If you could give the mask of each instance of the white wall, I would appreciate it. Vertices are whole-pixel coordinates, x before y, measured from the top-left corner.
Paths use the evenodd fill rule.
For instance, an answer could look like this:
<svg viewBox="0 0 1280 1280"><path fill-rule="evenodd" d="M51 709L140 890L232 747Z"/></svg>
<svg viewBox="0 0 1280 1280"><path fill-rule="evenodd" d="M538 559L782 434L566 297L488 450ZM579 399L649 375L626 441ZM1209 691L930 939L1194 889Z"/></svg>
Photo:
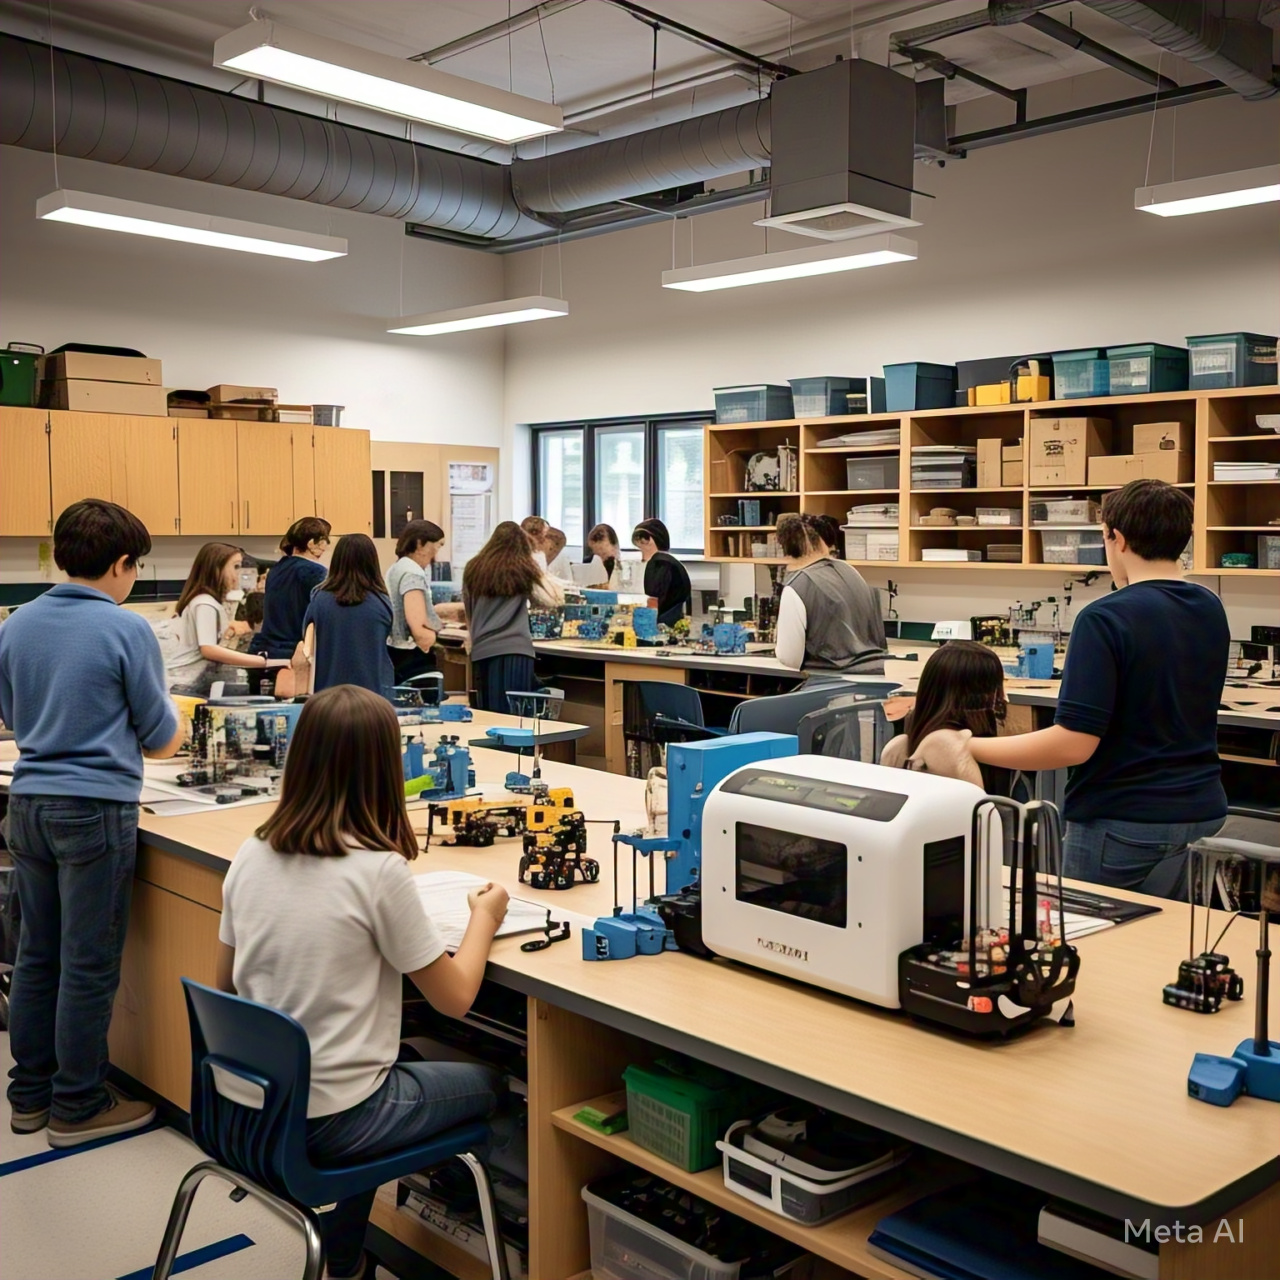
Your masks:
<svg viewBox="0 0 1280 1280"><path fill-rule="evenodd" d="M919 359L950 363L967 358L1151 340L1183 345L1186 335L1234 330L1280 333L1280 254L1274 205L1164 220L1133 210L1133 190L1144 183L1150 144L1152 182L1274 163L1280 103L1251 104L1225 97L1156 114L1134 117L980 150L941 169L916 165L916 185L938 198L922 201L924 226L905 232L919 243L920 260L872 270L700 295L660 289L660 272L672 264L672 228L658 224L566 244L561 250L568 318L511 329L507 337L506 419L515 464L528 456L527 434L517 424L587 417L711 408L714 386L814 375L876 373L885 362ZM904 618L937 618L965 603L961 616L1004 609L1011 599L1060 594L1057 578L1040 573L965 575L909 570L893 575L903 584L898 606ZM700 263L762 253L766 242L756 206L705 215L676 225L676 264ZM1237 635L1252 621L1276 620L1275 593L1223 578L1222 587ZM512 295L535 292L541 265L550 284L559 277L556 249L508 257L507 288ZM804 246L801 236L769 233L769 250ZM516 514L528 503L527 489L514 491Z"/></svg>

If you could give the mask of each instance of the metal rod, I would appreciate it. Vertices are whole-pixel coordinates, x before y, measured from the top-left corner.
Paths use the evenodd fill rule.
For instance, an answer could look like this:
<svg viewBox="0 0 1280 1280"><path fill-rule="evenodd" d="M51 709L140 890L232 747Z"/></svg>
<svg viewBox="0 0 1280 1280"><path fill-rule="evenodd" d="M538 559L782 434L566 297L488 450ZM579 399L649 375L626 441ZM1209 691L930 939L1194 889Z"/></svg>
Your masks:
<svg viewBox="0 0 1280 1280"><path fill-rule="evenodd" d="M452 41L411 57L410 61L433 63L462 54L497 39L506 37L560 11L574 7L584 0L544 0L527 9Z"/></svg>
<svg viewBox="0 0 1280 1280"><path fill-rule="evenodd" d="M1045 14L1037 13L1026 16L1023 20L1023 24L1054 40L1077 50L1099 61L1156 87L1165 92L1179 87L1175 81L1118 53L1097 41Z"/></svg>
<svg viewBox="0 0 1280 1280"><path fill-rule="evenodd" d="M991 25L991 16L986 8L946 20L890 34L891 44L896 46L901 42L911 43L920 42L928 42L985 28Z"/></svg>
<svg viewBox="0 0 1280 1280"><path fill-rule="evenodd" d="M1269 912L1265 907L1259 910L1260 935L1257 953L1258 971L1255 1016L1254 1053L1259 1056L1270 1056L1268 1020L1269 980L1271 953L1269 947L1268 930Z"/></svg>
<svg viewBox="0 0 1280 1280"><path fill-rule="evenodd" d="M955 63L934 51L907 44L898 43L895 50L913 61L920 62L948 78L959 77L991 92L1022 103L1025 108L1026 90L1009 88Z"/></svg>

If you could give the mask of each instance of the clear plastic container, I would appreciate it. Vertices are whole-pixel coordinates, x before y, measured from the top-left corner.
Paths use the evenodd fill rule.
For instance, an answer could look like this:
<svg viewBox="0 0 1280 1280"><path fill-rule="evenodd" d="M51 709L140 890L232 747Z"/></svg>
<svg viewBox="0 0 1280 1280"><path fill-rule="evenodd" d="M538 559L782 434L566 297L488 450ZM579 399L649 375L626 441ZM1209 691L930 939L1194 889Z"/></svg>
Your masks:
<svg viewBox="0 0 1280 1280"><path fill-rule="evenodd" d="M595 1280L738 1280L741 1262L725 1263L648 1224L583 1188L581 1194L587 1204L592 1274Z"/></svg>
<svg viewBox="0 0 1280 1280"><path fill-rule="evenodd" d="M848 414L848 394L855 390L855 383L865 381L848 377L812 377L789 380L793 401L794 414L797 418L842 415ZM865 396L865 385L862 389Z"/></svg>
<svg viewBox="0 0 1280 1280"><path fill-rule="evenodd" d="M720 388L714 389L717 424L733 424L746 422L789 420L794 417L792 393L790 387L771 384Z"/></svg>
<svg viewBox="0 0 1280 1280"><path fill-rule="evenodd" d="M312 420L314 425L340 427L340 418L345 406L339 405L317 405L312 405Z"/></svg>
<svg viewBox="0 0 1280 1280"><path fill-rule="evenodd" d="M1107 348L1111 395L1146 394L1187 390L1189 377L1188 351L1184 348L1177 348L1160 344L1146 343Z"/></svg>
<svg viewBox="0 0 1280 1280"><path fill-rule="evenodd" d="M994 507L976 507L975 514L978 526L987 527L993 526L1022 527L1022 512L1020 508Z"/></svg>
<svg viewBox="0 0 1280 1280"><path fill-rule="evenodd" d="M1054 393L1057 399L1087 398L1106 396L1110 393L1110 365L1100 349L1085 350L1054 353L1052 359L1054 382Z"/></svg>
<svg viewBox="0 0 1280 1280"><path fill-rule="evenodd" d="M1046 524L1092 524L1098 522L1100 511L1099 505L1093 500L1085 498L1066 498L1049 500L1034 500L1030 505L1030 517L1033 525Z"/></svg>
<svg viewBox="0 0 1280 1280"><path fill-rule="evenodd" d="M1042 561L1046 563L1101 565L1106 564L1105 549L1101 533L1088 530L1046 530L1041 533L1042 545Z"/></svg>
<svg viewBox="0 0 1280 1280"><path fill-rule="evenodd" d="M896 489L899 485L899 455L882 457L878 456L847 459L847 486L849 490L875 490Z"/></svg>

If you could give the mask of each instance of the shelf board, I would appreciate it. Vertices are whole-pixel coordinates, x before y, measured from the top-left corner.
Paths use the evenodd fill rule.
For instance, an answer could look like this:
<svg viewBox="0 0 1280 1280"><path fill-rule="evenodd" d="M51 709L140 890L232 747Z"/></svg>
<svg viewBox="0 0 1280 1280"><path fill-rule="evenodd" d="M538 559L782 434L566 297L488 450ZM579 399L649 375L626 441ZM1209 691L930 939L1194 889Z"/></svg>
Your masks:
<svg viewBox="0 0 1280 1280"><path fill-rule="evenodd" d="M910 531L921 532L932 532L945 531L990 533L997 532L1023 532L1023 526L999 525L965 525L950 524L946 525L909 525Z"/></svg>
<svg viewBox="0 0 1280 1280"><path fill-rule="evenodd" d="M920 567L933 569L940 568L957 568L971 570L1015 570L1029 566L1022 562L958 561L935 561L913 560L906 567Z"/></svg>
<svg viewBox="0 0 1280 1280"><path fill-rule="evenodd" d="M1073 492L1101 492L1117 490L1125 486L1119 484L1100 485L1074 484L1076 485L1042 486L1030 486L1028 491L1032 493ZM1194 481L1176 483L1172 487L1183 489L1192 489L1196 486Z"/></svg>
<svg viewBox="0 0 1280 1280"><path fill-rule="evenodd" d="M1272 524L1268 525L1238 526L1206 526L1206 532L1256 532L1280 535L1280 525Z"/></svg>
<svg viewBox="0 0 1280 1280"><path fill-rule="evenodd" d="M876 445L845 445L822 448L818 447L805 448L803 452L808 455L815 456L836 456L853 453L876 453L896 455L900 452L900 444L887 443Z"/></svg>
<svg viewBox="0 0 1280 1280"><path fill-rule="evenodd" d="M625 1132L606 1136L572 1119L581 1106L616 1106L618 1094L605 1099L596 1099L552 1112L552 1125L696 1195L868 1280L909 1280L912 1274L872 1254L866 1244L879 1219L964 1176L962 1166L936 1156L914 1157L907 1169L907 1186L819 1227L806 1226L762 1208L726 1189L720 1167L697 1173L689 1173L634 1143Z"/></svg>
<svg viewBox="0 0 1280 1280"><path fill-rule="evenodd" d="M754 526L732 525L717 525L711 527L711 532L728 533L752 531L772 531L776 530L776 525L762 525Z"/></svg>
<svg viewBox="0 0 1280 1280"><path fill-rule="evenodd" d="M1260 434L1213 436L1207 438L1207 443L1227 443L1250 442L1269 441L1273 442L1280 441L1280 432L1265 432Z"/></svg>
<svg viewBox="0 0 1280 1280"><path fill-rule="evenodd" d="M786 561L781 557L754 557L750 556L744 557L717 556L707 558L717 563L739 563L762 564L782 564Z"/></svg>
<svg viewBox="0 0 1280 1280"><path fill-rule="evenodd" d="M1009 488L1005 487L993 488L975 487L977 488L920 489L911 489L910 494L915 495L946 495L969 494L1002 493L1022 492L1021 487L1015 488Z"/></svg>
<svg viewBox="0 0 1280 1280"><path fill-rule="evenodd" d="M726 492L707 494L711 498L757 498L800 497L800 491L763 490L761 491Z"/></svg>
<svg viewBox="0 0 1280 1280"><path fill-rule="evenodd" d="M1216 486L1239 487L1247 485L1280 485L1280 479L1273 480L1211 480L1207 482L1210 486Z"/></svg>
<svg viewBox="0 0 1280 1280"><path fill-rule="evenodd" d="M1280 569L1239 568L1229 567L1209 567L1202 570L1194 570L1193 572L1202 576L1240 576L1260 578L1280 578Z"/></svg>

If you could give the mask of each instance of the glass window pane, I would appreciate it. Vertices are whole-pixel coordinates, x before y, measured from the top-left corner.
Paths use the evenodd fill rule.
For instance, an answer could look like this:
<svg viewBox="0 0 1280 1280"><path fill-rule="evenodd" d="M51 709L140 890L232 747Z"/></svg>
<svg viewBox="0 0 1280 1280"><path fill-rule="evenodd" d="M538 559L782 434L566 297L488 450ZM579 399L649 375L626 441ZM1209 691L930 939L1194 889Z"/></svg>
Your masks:
<svg viewBox="0 0 1280 1280"><path fill-rule="evenodd" d="M580 556L585 533L584 522L583 433L581 428L537 432L537 484L540 509L538 513L566 534L570 555Z"/></svg>
<svg viewBox="0 0 1280 1280"><path fill-rule="evenodd" d="M644 430L641 426L599 429L595 437L595 456L596 520L615 527L623 546L628 546L631 530L646 516L643 507L644 479Z"/></svg>
<svg viewBox="0 0 1280 1280"><path fill-rule="evenodd" d="M701 551L704 545L703 462L703 427L699 426L660 429L658 433L658 513L670 532L672 547L688 551Z"/></svg>

